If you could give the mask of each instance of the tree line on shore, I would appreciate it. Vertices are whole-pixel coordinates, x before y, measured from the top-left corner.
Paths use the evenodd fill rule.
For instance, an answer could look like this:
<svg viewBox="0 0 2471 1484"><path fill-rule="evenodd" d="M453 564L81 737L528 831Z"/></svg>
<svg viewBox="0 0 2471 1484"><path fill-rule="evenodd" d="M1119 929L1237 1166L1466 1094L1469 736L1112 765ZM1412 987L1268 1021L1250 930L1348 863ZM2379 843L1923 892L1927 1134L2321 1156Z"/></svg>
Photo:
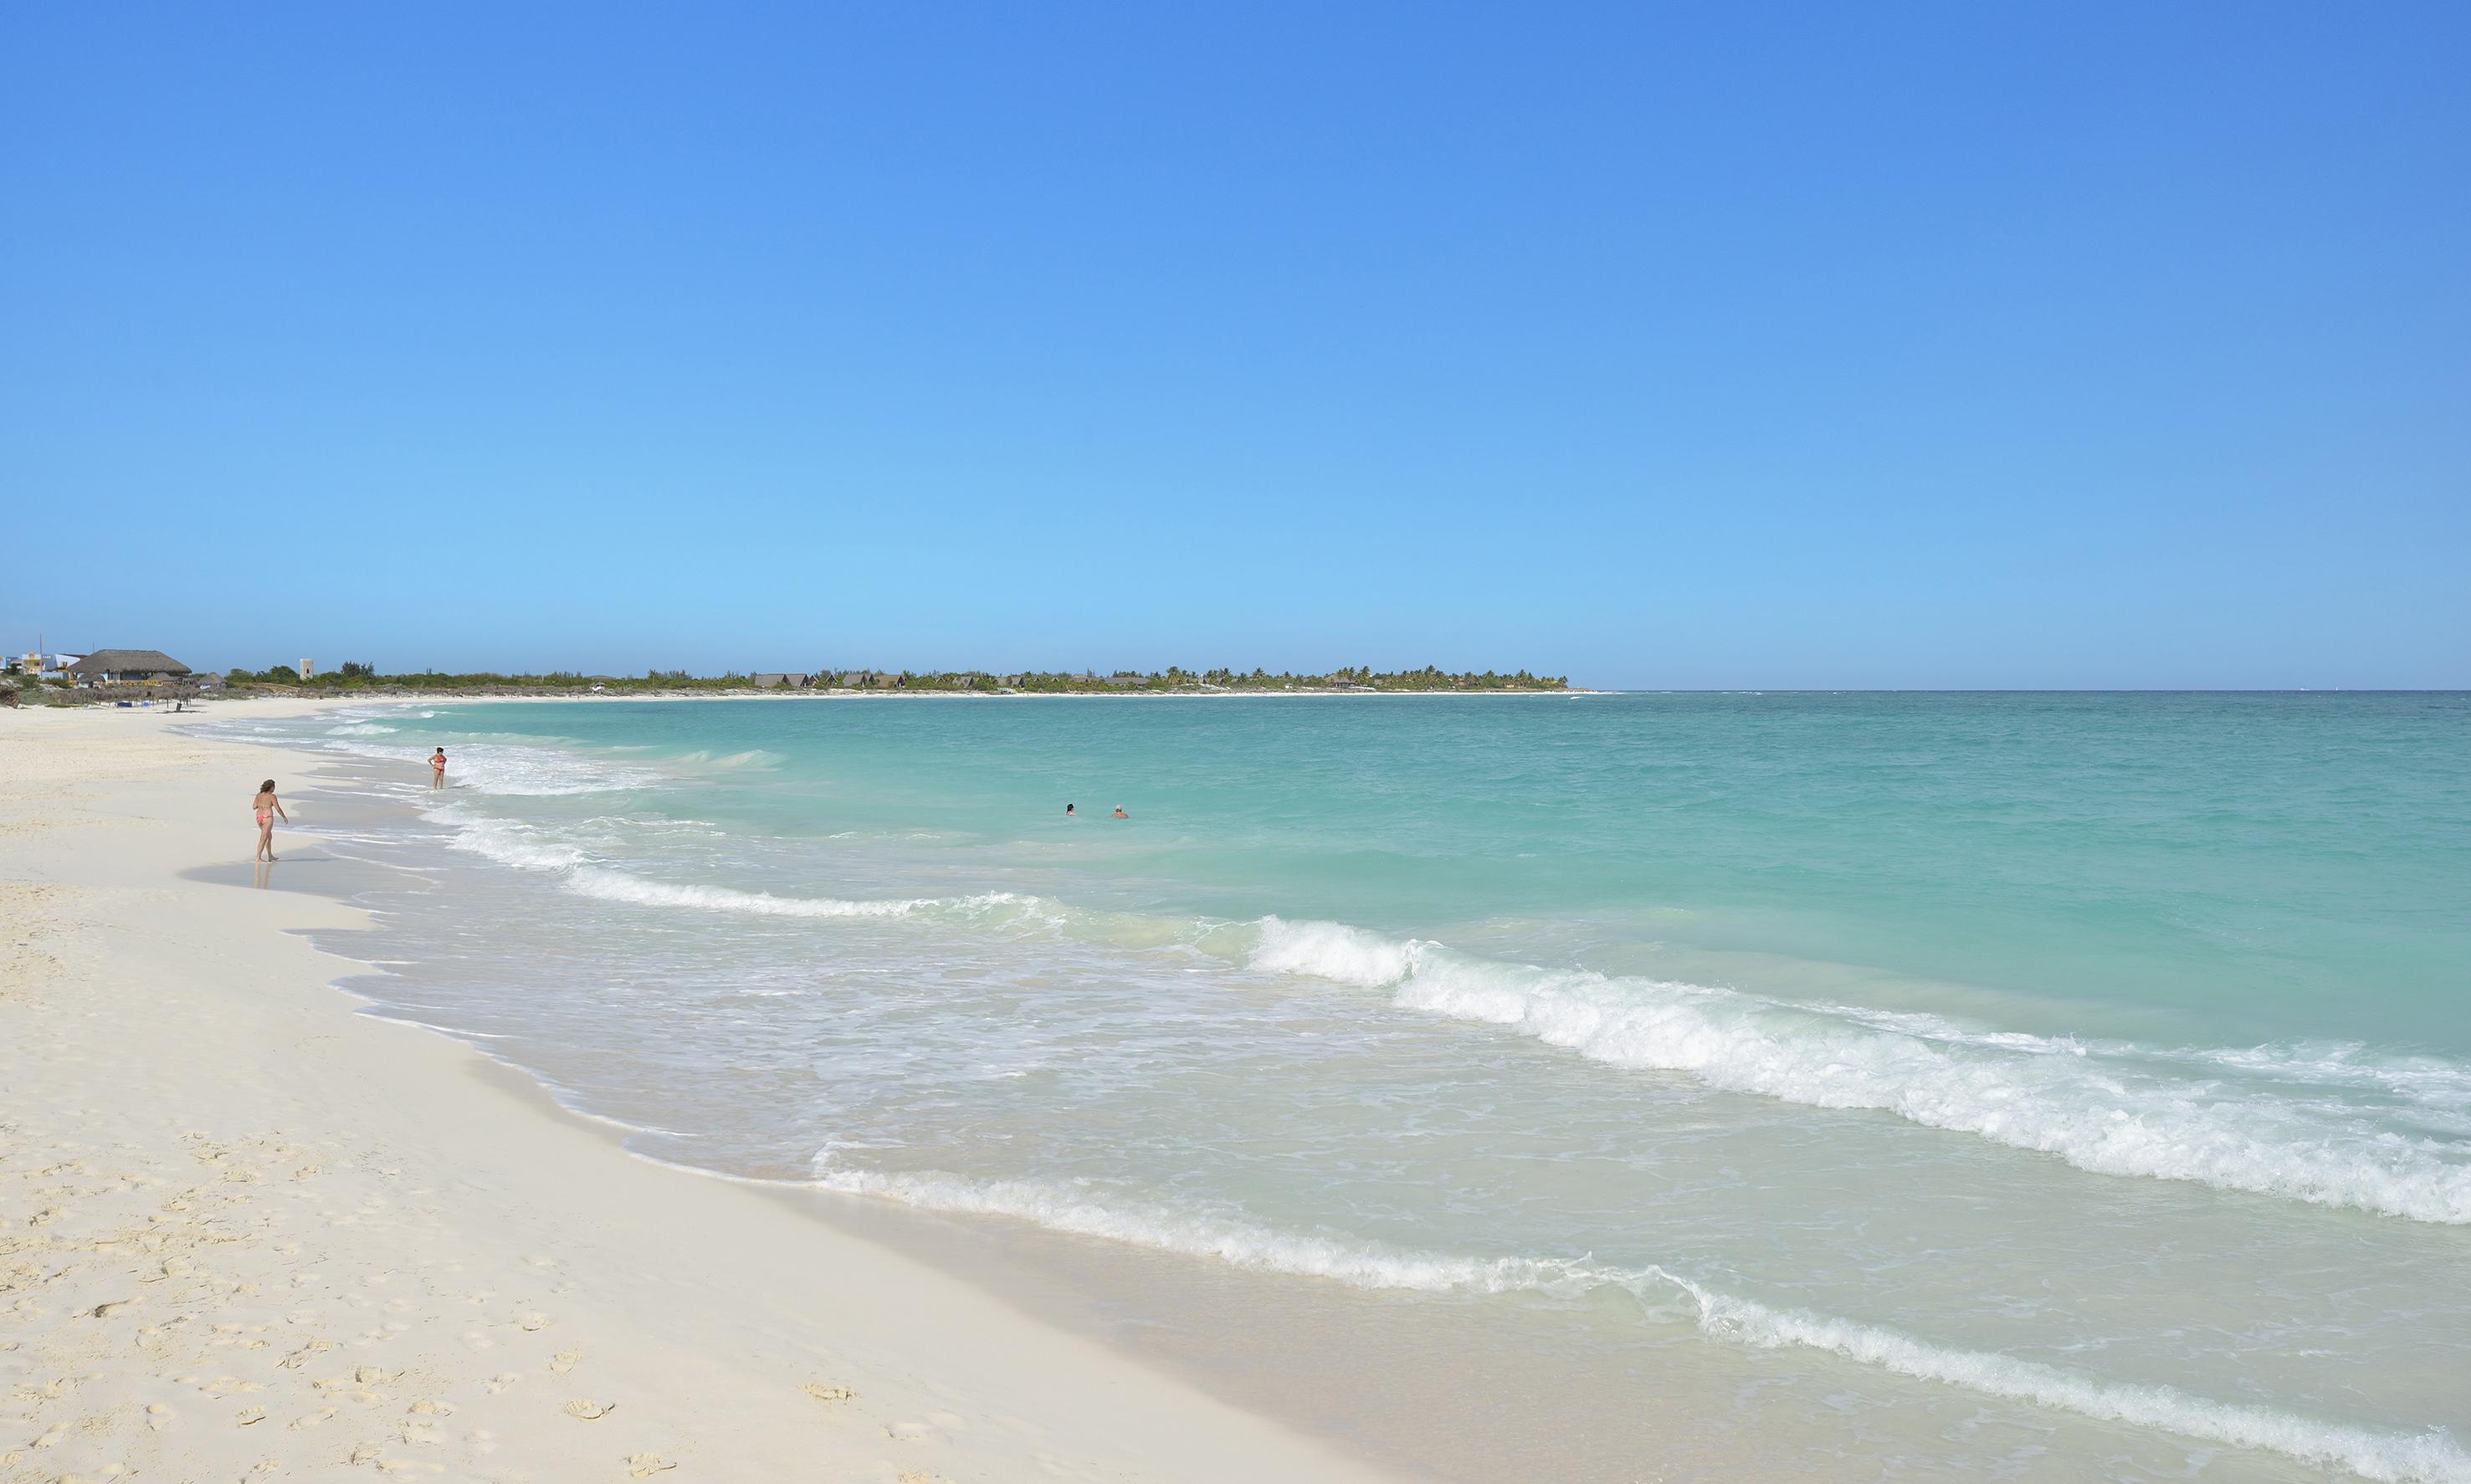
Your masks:
<svg viewBox="0 0 2471 1484"><path fill-rule="evenodd" d="M1430 664L1415 670L1377 671L1368 666L1346 666L1322 674L1229 669L1093 672L890 671L849 669L783 674L759 672L695 676L684 670L649 670L639 676L594 675L571 671L526 673L417 671L385 674L366 661L349 661L305 680L291 665L277 664L263 670L229 669L224 680L232 686L276 686L317 692L347 692L360 690L600 692L617 694L689 691L736 691L781 687L938 692L1106 693L1314 690L1419 691L1555 691L1568 688L1567 679L1519 671L1447 672Z"/></svg>

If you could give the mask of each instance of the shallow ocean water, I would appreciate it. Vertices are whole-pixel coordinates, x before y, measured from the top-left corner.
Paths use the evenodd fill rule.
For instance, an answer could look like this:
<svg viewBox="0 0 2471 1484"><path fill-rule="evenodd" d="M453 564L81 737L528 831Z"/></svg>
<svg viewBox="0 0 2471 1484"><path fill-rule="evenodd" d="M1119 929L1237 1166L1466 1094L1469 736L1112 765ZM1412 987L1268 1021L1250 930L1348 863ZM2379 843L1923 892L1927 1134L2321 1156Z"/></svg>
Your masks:
<svg viewBox="0 0 2471 1484"><path fill-rule="evenodd" d="M213 724L350 761L348 788L414 808L343 843L432 884L384 899L393 973L355 987L541 1076L574 1107L630 1125L641 1152L730 1174L813 1183L1098 1238L1147 1257L1379 1295L1383 1325L1530 1350L1591 1383L1552 1388L1533 1455L1545 1476L1624 1476L1567 1435L1626 1399L1729 1428L1811 1440L1838 1476L2471 1478L2471 699L2441 695L1692 695L529 704L380 707L296 721ZM446 746L456 787L433 796L416 758Z"/></svg>

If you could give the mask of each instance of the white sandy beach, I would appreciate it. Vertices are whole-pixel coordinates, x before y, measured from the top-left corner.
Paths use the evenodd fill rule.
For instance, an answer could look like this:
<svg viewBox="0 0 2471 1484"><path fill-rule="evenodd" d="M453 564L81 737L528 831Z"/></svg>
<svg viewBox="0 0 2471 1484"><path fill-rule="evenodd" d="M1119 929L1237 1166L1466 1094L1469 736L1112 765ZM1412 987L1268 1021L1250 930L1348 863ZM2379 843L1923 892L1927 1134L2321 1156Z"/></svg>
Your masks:
<svg viewBox="0 0 2471 1484"><path fill-rule="evenodd" d="M0 911L8 939L0 1009L0 1479L318 1477L342 1467L472 1479L1112 1480L1334 1480L1375 1477L1367 1469L1075 1335L1042 1326L957 1279L805 1216L759 1191L634 1159L514 1074L436 1034L364 1015L330 982L351 968L286 929L351 927L361 915L312 893L252 891L183 878L188 868L247 860L252 837L247 800L260 777L299 779L299 756L181 735L163 712L87 708L0 712ZM278 849L309 846L307 830L277 830Z"/></svg>

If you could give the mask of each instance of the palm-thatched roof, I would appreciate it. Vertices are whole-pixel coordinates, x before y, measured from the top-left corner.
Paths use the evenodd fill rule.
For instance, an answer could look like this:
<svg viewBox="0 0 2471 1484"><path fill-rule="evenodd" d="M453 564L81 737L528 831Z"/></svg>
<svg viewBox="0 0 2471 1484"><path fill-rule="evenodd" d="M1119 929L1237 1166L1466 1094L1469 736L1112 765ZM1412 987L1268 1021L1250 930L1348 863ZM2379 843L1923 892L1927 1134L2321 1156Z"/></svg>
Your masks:
<svg viewBox="0 0 2471 1484"><path fill-rule="evenodd" d="M70 666L71 672L79 676L99 675L185 675L191 673L189 667L158 650L105 649L91 653Z"/></svg>

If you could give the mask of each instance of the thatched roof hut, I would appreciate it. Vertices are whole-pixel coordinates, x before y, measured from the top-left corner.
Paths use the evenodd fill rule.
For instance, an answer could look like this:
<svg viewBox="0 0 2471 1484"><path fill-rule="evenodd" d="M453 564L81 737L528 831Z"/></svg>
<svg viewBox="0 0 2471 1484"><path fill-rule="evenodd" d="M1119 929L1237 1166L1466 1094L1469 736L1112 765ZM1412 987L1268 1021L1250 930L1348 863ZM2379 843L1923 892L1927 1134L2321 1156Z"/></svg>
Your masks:
<svg viewBox="0 0 2471 1484"><path fill-rule="evenodd" d="M159 651L128 649L105 649L92 652L70 666L70 672L80 683L94 682L113 683L176 679L191 674L190 667Z"/></svg>

